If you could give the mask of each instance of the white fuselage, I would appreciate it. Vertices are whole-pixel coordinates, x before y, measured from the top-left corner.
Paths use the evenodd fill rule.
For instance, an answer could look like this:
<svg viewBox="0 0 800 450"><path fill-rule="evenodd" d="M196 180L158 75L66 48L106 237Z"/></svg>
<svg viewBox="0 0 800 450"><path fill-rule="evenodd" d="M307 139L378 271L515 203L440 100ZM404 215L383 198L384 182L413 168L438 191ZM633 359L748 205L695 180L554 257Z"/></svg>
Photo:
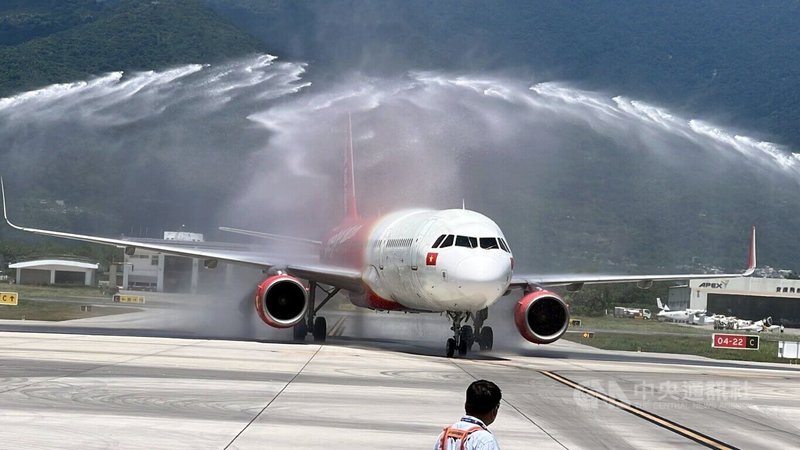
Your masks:
<svg viewBox="0 0 800 450"><path fill-rule="evenodd" d="M453 209L449 210L413 210L401 211L382 218L373 224L366 247L363 281L376 295L395 302L410 310L431 311L477 311L491 305L507 291L512 275L512 255L501 231L494 221L474 211Z"/></svg>
<svg viewBox="0 0 800 450"><path fill-rule="evenodd" d="M701 315L705 315L706 311L702 310L685 309L687 310L674 311L662 310L657 313L657 317L661 319L678 322L691 322L697 317Z"/></svg>

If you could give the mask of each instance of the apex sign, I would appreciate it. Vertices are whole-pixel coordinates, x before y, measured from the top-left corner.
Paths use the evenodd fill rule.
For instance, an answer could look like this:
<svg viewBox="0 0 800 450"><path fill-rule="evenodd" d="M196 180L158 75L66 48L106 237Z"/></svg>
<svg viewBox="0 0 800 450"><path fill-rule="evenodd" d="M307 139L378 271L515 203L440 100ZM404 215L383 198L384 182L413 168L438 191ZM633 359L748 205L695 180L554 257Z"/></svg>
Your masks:
<svg viewBox="0 0 800 450"><path fill-rule="evenodd" d="M720 289L723 289L727 287L728 283L728 281L724 281L722 282L704 282L699 285L698 288Z"/></svg>

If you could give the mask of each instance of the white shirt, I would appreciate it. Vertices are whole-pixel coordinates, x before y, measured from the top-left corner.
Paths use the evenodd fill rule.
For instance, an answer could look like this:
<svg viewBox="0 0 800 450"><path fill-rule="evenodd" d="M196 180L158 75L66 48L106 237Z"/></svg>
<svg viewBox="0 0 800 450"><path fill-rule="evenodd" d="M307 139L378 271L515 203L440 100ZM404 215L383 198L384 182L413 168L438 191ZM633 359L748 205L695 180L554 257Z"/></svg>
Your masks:
<svg viewBox="0 0 800 450"><path fill-rule="evenodd" d="M467 450L499 450L499 446L495 438L482 421L472 416L466 415L457 422L451 426L458 429L467 430L477 425L483 428L474 432L467 437L465 448ZM439 446L444 432L440 433L434 446L434 450L460 450L461 441L450 438L447 443L447 447L443 449Z"/></svg>

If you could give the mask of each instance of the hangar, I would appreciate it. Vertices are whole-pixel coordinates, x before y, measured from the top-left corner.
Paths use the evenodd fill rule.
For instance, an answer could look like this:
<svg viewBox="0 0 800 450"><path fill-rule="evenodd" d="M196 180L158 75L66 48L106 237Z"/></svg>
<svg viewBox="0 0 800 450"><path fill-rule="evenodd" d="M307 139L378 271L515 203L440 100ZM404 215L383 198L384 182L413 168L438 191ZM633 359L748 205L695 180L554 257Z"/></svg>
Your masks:
<svg viewBox="0 0 800 450"><path fill-rule="evenodd" d="M689 281L689 308L706 310L708 315L715 314L722 314L750 320L758 320L769 316L773 318L773 323L791 327L800 328L800 280L777 278L766 278L744 277L743 278L695 280Z"/></svg>
<svg viewBox="0 0 800 450"><path fill-rule="evenodd" d="M42 259L10 264L9 268L16 269L16 280L17 284L82 284L88 286L92 286L96 284L96 275L99 265L95 263L63 259Z"/></svg>

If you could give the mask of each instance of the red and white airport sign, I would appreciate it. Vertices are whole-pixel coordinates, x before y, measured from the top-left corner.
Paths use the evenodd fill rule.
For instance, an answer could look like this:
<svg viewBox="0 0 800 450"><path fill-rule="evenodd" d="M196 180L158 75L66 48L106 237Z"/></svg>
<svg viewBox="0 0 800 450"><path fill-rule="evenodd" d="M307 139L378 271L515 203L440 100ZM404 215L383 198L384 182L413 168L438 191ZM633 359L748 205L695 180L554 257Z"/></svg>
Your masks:
<svg viewBox="0 0 800 450"><path fill-rule="evenodd" d="M714 333L712 336L712 347L715 348L738 349L755 350L759 350L759 336L755 335L725 334Z"/></svg>

